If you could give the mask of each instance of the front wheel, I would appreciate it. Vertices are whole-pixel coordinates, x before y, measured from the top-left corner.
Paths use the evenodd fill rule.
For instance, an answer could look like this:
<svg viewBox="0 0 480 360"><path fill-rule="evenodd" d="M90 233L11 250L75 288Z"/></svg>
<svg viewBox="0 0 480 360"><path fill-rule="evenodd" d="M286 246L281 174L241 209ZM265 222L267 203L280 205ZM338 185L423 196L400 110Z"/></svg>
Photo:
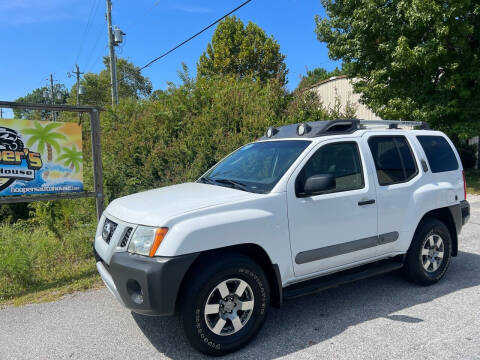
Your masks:
<svg viewBox="0 0 480 360"><path fill-rule="evenodd" d="M217 261L200 264L195 274L184 289L182 296L183 300L181 312L184 329L187 337L192 346L201 352L210 355L223 355L236 350L247 344L260 329L266 318L270 300L268 282L264 273L260 266L247 256L233 254L223 257Z"/></svg>
<svg viewBox="0 0 480 360"><path fill-rule="evenodd" d="M405 269L410 280L421 285L429 285L438 282L444 275L447 270L451 260L451 256L452 242L449 230L443 222L437 219L431 218L422 222L416 232L406 258Z"/></svg>

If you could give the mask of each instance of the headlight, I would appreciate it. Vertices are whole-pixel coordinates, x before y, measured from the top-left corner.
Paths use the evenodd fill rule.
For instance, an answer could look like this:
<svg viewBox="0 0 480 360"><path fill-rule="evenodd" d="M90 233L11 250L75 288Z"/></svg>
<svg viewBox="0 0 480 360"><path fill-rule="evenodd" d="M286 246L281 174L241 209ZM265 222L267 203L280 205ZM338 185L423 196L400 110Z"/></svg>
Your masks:
<svg viewBox="0 0 480 360"><path fill-rule="evenodd" d="M142 226L138 226L133 235L128 247L128 251L132 253L153 257L155 254L160 244L168 231L168 228L157 228Z"/></svg>

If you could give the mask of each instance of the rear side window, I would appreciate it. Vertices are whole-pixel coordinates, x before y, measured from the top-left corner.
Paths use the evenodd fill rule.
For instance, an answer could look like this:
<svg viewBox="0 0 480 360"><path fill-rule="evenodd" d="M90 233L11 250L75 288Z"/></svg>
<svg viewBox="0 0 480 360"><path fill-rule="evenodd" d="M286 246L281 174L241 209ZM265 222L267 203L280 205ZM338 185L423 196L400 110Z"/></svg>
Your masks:
<svg viewBox="0 0 480 360"><path fill-rule="evenodd" d="M373 136L368 141L369 146L372 153L375 164L379 184L383 186L406 182L413 178L418 172L415 160L413 154L407 141L404 136Z"/></svg>
<svg viewBox="0 0 480 360"><path fill-rule="evenodd" d="M423 148L428 160L432 172L434 173L457 170L459 167L457 160L453 151L451 147L444 137L440 136L416 136Z"/></svg>

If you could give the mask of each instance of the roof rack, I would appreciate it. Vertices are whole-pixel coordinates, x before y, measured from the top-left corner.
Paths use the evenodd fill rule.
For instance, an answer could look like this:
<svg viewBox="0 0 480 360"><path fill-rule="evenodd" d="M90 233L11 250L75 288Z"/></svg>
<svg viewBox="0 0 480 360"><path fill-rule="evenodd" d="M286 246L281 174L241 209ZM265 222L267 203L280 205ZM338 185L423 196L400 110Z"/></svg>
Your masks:
<svg viewBox="0 0 480 360"><path fill-rule="evenodd" d="M430 128L426 122L416 121L391 120L359 120L361 128L365 128L368 126L381 126L381 127L385 126L391 129L396 129L401 126L410 127L419 127L422 129L429 130Z"/></svg>
<svg viewBox="0 0 480 360"><path fill-rule="evenodd" d="M269 127L265 135L258 140L289 138L310 138L329 135L351 134L360 129L377 128L397 129L400 127L405 127L425 129L430 129L427 123L414 121L390 120L363 120L353 119L351 120L336 120L324 121L308 122L283 126L277 128L273 127Z"/></svg>

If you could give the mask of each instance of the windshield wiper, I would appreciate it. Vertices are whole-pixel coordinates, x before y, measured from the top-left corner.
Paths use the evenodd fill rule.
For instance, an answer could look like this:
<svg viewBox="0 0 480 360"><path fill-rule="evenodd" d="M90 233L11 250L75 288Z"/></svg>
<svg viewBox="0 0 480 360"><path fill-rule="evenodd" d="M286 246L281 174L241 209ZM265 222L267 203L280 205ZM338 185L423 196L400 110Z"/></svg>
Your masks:
<svg viewBox="0 0 480 360"><path fill-rule="evenodd" d="M250 191L248 187L244 184L235 180L230 179L226 179L220 178L221 179L214 178L210 180L212 180L218 183L220 183L232 185L232 187L241 190L246 191Z"/></svg>
<svg viewBox="0 0 480 360"><path fill-rule="evenodd" d="M223 178L218 178L220 179L207 177L202 177L197 180L200 182L213 185L218 185L218 183L222 184L226 184L230 185L234 188L245 191L251 191L246 184L239 182L235 180Z"/></svg>
<svg viewBox="0 0 480 360"><path fill-rule="evenodd" d="M206 177L202 177L197 180L203 183L214 185L217 185L214 183L216 182L211 179L212 178Z"/></svg>

